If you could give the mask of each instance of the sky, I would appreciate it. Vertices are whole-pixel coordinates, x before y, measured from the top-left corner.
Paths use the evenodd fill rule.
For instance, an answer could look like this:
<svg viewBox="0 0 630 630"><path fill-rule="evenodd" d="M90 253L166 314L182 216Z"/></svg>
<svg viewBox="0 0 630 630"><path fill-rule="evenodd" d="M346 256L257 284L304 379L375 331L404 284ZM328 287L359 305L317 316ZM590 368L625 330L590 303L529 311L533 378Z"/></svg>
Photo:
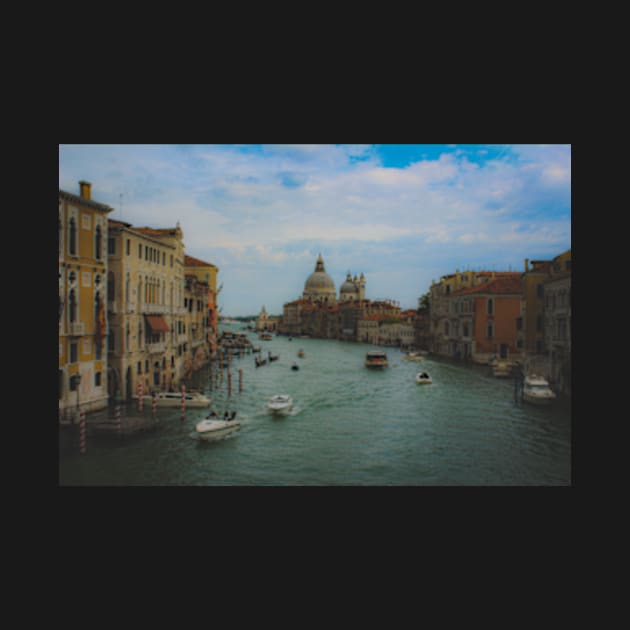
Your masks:
<svg viewBox="0 0 630 630"><path fill-rule="evenodd" d="M204 145L59 145L59 188L79 195L79 180L92 182L92 199L115 208L108 216L141 227L182 227L186 253L219 267L218 283L224 285L218 299L223 315L240 316L258 314L264 304L268 313L281 315L283 304L302 296L305 280L314 269L320 252L338 291L347 274L365 274L367 299L396 299L402 308L417 308L418 299L429 290L432 281L457 270L523 271L525 258L533 260L549 259L571 248L571 145L428 144Z"/></svg>

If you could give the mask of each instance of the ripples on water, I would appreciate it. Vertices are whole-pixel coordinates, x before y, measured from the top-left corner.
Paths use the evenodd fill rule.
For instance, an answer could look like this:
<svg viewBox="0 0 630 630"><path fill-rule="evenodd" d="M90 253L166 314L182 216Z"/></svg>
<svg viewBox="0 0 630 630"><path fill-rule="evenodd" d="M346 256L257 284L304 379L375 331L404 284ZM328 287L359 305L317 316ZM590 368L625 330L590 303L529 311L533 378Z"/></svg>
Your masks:
<svg viewBox="0 0 630 630"><path fill-rule="evenodd" d="M367 370L362 364L369 346L335 341L278 337L261 347L280 355L280 360L256 369L251 354L233 361L233 396L226 399L227 379L213 393L217 412L237 408L242 429L218 442L199 442L193 427L207 412L187 409L187 419L181 422L178 409L158 410L159 424L157 431L117 440L89 437L87 455L63 455L60 460L60 483L95 485L292 485L422 485L507 484L524 485L569 484L571 476L570 407L561 401L549 409L513 403L513 381L493 378L487 368L431 359L418 363L404 361L399 350L387 349L391 367L381 371ZM291 413L275 417L267 411L266 400L278 393L290 394L295 402ZM416 385L414 378L419 369L430 371L434 385ZM244 369L244 392L238 393L238 368ZM204 369L196 375L202 385L208 385L208 372ZM302 368L296 372L289 368L295 360ZM297 349L304 348L306 357L296 358Z"/></svg>

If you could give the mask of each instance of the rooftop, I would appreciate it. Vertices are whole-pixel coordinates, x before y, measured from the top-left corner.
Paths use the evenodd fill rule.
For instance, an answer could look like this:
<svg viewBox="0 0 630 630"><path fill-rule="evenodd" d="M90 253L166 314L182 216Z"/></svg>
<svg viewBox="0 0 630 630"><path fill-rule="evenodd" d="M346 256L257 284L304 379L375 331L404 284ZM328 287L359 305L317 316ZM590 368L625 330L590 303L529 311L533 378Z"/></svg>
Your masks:
<svg viewBox="0 0 630 630"><path fill-rule="evenodd" d="M520 272L508 272L500 275L500 276L474 287L459 290L451 293L451 297L456 296L476 294L521 294L522 290L522 278Z"/></svg>

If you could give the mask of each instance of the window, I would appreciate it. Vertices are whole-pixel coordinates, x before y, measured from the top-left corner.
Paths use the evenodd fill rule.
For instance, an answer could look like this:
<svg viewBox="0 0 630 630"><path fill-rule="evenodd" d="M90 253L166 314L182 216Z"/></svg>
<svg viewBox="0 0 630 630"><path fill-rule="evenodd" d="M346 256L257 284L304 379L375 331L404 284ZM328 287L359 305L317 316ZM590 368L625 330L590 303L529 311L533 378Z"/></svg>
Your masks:
<svg viewBox="0 0 630 630"><path fill-rule="evenodd" d="M71 288L68 299L68 304L69 322L73 324L76 320L77 312L77 307L75 290Z"/></svg>
<svg viewBox="0 0 630 630"><path fill-rule="evenodd" d="M100 372L96 372L94 378L94 385L98 387L101 386L102 382L102 373Z"/></svg>
<svg viewBox="0 0 630 630"><path fill-rule="evenodd" d="M489 322L487 323L486 334L487 338L493 338L494 334L494 327L493 322Z"/></svg>
<svg viewBox="0 0 630 630"><path fill-rule="evenodd" d="M523 329L523 319L522 317L518 317L517 319L516 317L516 329L520 331L521 330Z"/></svg>
<svg viewBox="0 0 630 630"><path fill-rule="evenodd" d="M109 255L113 255L116 253L115 249L115 242L116 242L114 237L109 237L108 240L108 253Z"/></svg>
<svg viewBox="0 0 630 630"><path fill-rule="evenodd" d="M70 345L70 362L75 364L78 360L78 343L76 342L71 342Z"/></svg>
<svg viewBox="0 0 630 630"><path fill-rule="evenodd" d="M100 225L97 225L95 229L95 258L99 261L102 257L102 231Z"/></svg>
<svg viewBox="0 0 630 630"><path fill-rule="evenodd" d="M487 314L489 315L493 315L494 307L494 305L493 298L488 298L487 301Z"/></svg>
<svg viewBox="0 0 630 630"><path fill-rule="evenodd" d="M76 223L74 217L71 217L69 221L69 255L77 255L76 246Z"/></svg>
<svg viewBox="0 0 630 630"><path fill-rule="evenodd" d="M140 375L142 374L141 362L137 362L137 374Z"/></svg>
<svg viewBox="0 0 630 630"><path fill-rule="evenodd" d="M537 287L537 297L542 298L544 295L544 288L543 284L538 284Z"/></svg>
<svg viewBox="0 0 630 630"><path fill-rule="evenodd" d="M139 244L138 247L138 258L142 259L142 244Z"/></svg>
<svg viewBox="0 0 630 630"><path fill-rule="evenodd" d="M130 255L130 239L126 239L126 255Z"/></svg>

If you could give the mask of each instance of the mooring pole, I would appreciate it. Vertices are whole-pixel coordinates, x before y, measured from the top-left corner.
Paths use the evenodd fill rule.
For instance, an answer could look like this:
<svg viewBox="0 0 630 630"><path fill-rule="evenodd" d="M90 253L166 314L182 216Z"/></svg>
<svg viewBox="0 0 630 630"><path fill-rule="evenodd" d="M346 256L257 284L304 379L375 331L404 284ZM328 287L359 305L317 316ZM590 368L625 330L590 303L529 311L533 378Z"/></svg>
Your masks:
<svg viewBox="0 0 630 630"><path fill-rule="evenodd" d="M85 412L83 409L80 413L80 418L79 422L80 428L80 454L86 454L86 421Z"/></svg>
<svg viewBox="0 0 630 630"><path fill-rule="evenodd" d="M241 368L239 368L239 392L240 394L243 390L243 369Z"/></svg>

